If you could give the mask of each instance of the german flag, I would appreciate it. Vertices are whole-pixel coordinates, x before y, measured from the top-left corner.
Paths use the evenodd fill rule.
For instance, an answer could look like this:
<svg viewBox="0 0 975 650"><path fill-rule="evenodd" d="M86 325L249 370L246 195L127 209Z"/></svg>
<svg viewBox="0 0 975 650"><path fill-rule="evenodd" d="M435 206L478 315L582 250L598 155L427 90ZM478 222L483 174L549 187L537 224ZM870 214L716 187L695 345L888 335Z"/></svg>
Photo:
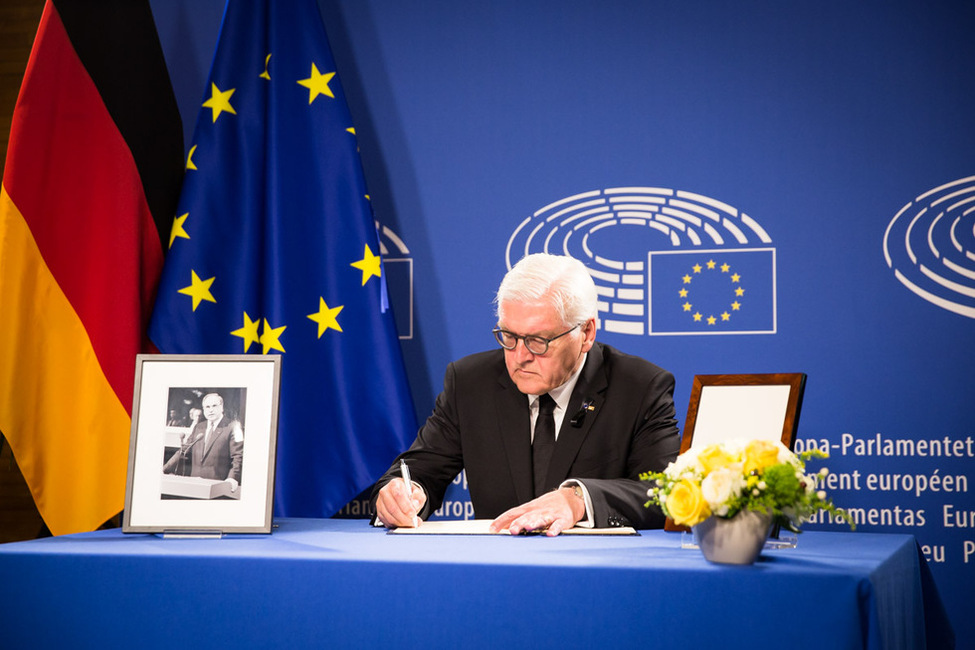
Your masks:
<svg viewBox="0 0 975 650"><path fill-rule="evenodd" d="M0 197L0 431L7 438L43 518L53 534L93 530L123 508L136 353L150 350L146 332L178 196L183 164L182 130L175 99L148 1L50 0L46 3L15 109Z"/></svg>

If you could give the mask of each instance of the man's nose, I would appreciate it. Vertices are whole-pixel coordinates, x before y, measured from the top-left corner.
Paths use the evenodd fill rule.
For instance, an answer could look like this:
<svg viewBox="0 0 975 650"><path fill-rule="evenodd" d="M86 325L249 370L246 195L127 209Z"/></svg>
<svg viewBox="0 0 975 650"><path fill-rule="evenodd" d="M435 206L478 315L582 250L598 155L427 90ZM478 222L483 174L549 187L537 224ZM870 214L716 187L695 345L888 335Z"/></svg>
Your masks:
<svg viewBox="0 0 975 650"><path fill-rule="evenodd" d="M524 339L518 339L514 349L510 352L515 356L515 360L520 363L531 361L536 355L528 349Z"/></svg>

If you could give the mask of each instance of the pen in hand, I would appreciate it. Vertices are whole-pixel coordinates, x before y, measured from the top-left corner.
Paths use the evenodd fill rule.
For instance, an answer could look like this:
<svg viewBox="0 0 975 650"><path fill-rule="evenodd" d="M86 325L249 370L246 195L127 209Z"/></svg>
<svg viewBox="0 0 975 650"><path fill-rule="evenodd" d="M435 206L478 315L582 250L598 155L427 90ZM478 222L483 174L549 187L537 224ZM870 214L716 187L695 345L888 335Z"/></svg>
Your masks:
<svg viewBox="0 0 975 650"><path fill-rule="evenodd" d="M412 493L413 487L409 469L405 461L401 459L400 462L401 477L405 483L407 491L407 495L412 506ZM418 524L418 518L414 510L412 526L417 528Z"/></svg>

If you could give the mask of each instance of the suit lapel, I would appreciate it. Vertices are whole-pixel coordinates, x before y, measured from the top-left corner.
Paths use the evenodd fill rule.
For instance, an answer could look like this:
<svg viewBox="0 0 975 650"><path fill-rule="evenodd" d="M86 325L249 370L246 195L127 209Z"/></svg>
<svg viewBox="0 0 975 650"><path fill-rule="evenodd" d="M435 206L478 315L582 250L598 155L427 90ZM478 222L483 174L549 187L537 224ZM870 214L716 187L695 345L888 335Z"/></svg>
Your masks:
<svg viewBox="0 0 975 650"><path fill-rule="evenodd" d="M200 423L193 429L191 445L199 445L193 450L193 454L201 458L204 452L204 448L206 425L204 422L201 427Z"/></svg>
<svg viewBox="0 0 975 650"><path fill-rule="evenodd" d="M557 485L567 478L571 467L582 445L589 433L600 411L608 383L604 366L601 346L597 343L589 352L586 363L571 396L566 414L563 420L549 467L546 485ZM576 425L572 425L572 420L579 413L581 421ZM582 410L585 404L586 410Z"/></svg>
<svg viewBox="0 0 975 650"><path fill-rule="evenodd" d="M519 503L525 503L533 498L533 482L532 475L530 415L527 396L520 392L507 374L507 370L503 369L498 379L498 385L495 394L495 404L499 429L499 434L514 482L515 491Z"/></svg>

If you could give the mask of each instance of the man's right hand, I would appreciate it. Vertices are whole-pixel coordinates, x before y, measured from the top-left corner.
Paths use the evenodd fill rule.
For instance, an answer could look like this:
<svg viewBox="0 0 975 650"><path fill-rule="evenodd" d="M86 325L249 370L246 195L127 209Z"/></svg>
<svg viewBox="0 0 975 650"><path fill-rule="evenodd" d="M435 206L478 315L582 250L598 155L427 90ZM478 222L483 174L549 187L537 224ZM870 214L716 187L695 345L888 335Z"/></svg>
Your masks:
<svg viewBox="0 0 975 650"><path fill-rule="evenodd" d="M415 527L416 515L423 507L426 501L426 495L423 490L415 485L409 485L401 478L394 478L379 491L376 503L376 512L378 520L388 527Z"/></svg>

